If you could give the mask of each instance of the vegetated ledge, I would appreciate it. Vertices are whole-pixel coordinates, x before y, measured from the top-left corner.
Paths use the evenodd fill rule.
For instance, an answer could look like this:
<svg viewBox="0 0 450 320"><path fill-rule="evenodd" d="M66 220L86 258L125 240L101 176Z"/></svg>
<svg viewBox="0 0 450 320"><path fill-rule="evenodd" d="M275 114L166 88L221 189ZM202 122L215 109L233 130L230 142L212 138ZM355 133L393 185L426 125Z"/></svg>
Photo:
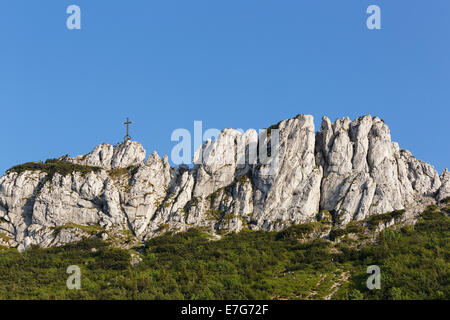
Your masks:
<svg viewBox="0 0 450 320"><path fill-rule="evenodd" d="M102 168L98 167L76 164L68 162L55 159L49 159L44 162L30 162L15 166L7 170L6 173L10 173L14 172L20 174L27 171L39 171L47 173L48 177L53 177L57 173L64 176L77 172L83 175L88 174L92 172L98 172L102 170Z"/></svg>
<svg viewBox="0 0 450 320"><path fill-rule="evenodd" d="M352 221L344 228L333 228L329 234L329 238L331 241L335 241L339 238L353 234L359 238L366 236L370 233L376 233L377 230L382 224L387 225L393 222L395 224L400 223L406 212L403 208L402 210L394 210L394 211L382 214L373 215L363 220L359 221Z"/></svg>
<svg viewBox="0 0 450 320"><path fill-rule="evenodd" d="M104 229L98 225L81 225L70 222L67 223L61 226L53 227L52 229L54 230L55 234L59 234L62 230L67 229L79 229L79 230L91 235L96 236L100 234L104 231Z"/></svg>
<svg viewBox="0 0 450 320"><path fill-rule="evenodd" d="M119 168L111 169L107 171L109 175L112 179L117 180L124 176L128 178L129 178L133 177L136 173L139 167L135 165L130 166L125 168Z"/></svg>

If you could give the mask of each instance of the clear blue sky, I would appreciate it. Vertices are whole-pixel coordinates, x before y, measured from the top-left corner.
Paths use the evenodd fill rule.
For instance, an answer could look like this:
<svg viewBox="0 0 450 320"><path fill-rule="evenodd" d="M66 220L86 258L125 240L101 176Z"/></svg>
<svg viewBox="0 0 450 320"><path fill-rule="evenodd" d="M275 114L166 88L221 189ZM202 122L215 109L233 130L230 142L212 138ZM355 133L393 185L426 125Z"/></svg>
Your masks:
<svg viewBox="0 0 450 320"><path fill-rule="evenodd" d="M0 5L0 101L2 128L0 172L18 163L41 160L66 154L85 154L101 142L118 143L125 134L122 123L128 115L134 123L130 134L147 149L148 154L155 149L160 154L169 154L175 143L170 141L171 132L177 128L193 129L193 120L203 120L205 128L262 128L300 113L313 114L319 127L321 116L354 118L366 114L378 115L390 125L393 140L422 160L432 163L439 171L450 166L449 129L450 107L450 0L370 0L213 0L116 0L112 1L66 0L3 0ZM382 15L382 30L372 32L366 28L366 8L371 4L380 5ZM72 4L80 5L82 12L82 29L70 31L66 27L66 7Z"/></svg>

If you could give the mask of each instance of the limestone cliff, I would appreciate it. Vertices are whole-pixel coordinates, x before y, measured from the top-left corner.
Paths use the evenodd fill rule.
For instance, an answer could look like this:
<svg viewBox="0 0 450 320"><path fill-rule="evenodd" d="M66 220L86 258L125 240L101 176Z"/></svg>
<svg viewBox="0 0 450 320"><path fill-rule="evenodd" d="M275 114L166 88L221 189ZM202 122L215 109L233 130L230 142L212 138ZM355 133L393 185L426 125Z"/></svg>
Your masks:
<svg viewBox="0 0 450 320"><path fill-rule="evenodd" d="M389 127L378 117L365 116L352 121L346 117L332 122L324 116L319 132L315 132L312 115L299 115L294 118L282 121L272 128L279 129L278 157L265 163L240 160L255 146L259 149L271 144L270 133L260 141L255 130L250 130L244 133L226 128L214 142L208 141L196 154L202 153L204 157L193 167L171 167L166 156L162 160L155 151L147 159L144 148L137 142L127 141L118 145L101 144L87 155L74 157L64 156L52 162L12 168L0 180L0 245L15 246L22 250L33 244L45 247L67 243L92 235L144 240L167 231L182 231L192 227L205 227L216 233L222 230L238 231L244 228L270 230L279 230L293 224L315 221L321 211L330 212L335 226L344 226L353 220L363 220L370 216L404 208L409 219L427 205L436 203L450 196L450 174L446 169L441 175L430 165L414 158L410 152L400 149L397 143L391 142Z"/></svg>

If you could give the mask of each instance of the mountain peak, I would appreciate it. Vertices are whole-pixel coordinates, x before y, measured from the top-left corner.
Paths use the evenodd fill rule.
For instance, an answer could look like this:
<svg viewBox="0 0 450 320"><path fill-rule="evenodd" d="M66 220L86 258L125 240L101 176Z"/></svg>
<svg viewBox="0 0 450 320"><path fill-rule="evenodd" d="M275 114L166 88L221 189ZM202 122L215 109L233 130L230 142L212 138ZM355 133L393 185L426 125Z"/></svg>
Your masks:
<svg viewBox="0 0 450 320"><path fill-rule="evenodd" d="M142 165L145 161L146 151L140 143L135 141L128 140L114 146L110 144L103 143L95 147L91 152L86 155L78 156L71 158L67 157L62 160L74 163L84 165L100 167L106 169L126 168L133 165L136 166Z"/></svg>
<svg viewBox="0 0 450 320"><path fill-rule="evenodd" d="M352 121L347 117L331 122L327 117L323 117L320 130L316 133L311 115L299 115L270 127L280 131L276 134L271 132L261 142L253 129L243 134L233 129L224 129L218 138L203 145L196 153L203 152L203 157L193 168L185 167L171 168L166 155L161 159L155 151L146 160L146 152L140 143L129 140L115 146L103 142L86 155L73 157L60 157L59 162L73 163L58 175L58 162L45 163L47 171L39 169L45 164L34 163L19 170L9 172L0 179L0 245L14 246L35 244L46 247L78 240L82 237L100 233L117 234L130 230L136 239L143 240L168 231L182 231L194 227L208 227L212 232L237 231L246 228L254 230L281 230L291 225L315 221L326 212L334 227L343 227L352 221L363 221L372 216L400 210L405 210L404 220L413 221L425 206L436 203L450 196L450 174L446 169L440 176L430 164L415 159L411 153L400 149L397 143L392 142L389 128L380 118L366 115ZM261 150L272 144L277 139L277 160L269 159L269 163L251 162L249 156L250 150Z"/></svg>

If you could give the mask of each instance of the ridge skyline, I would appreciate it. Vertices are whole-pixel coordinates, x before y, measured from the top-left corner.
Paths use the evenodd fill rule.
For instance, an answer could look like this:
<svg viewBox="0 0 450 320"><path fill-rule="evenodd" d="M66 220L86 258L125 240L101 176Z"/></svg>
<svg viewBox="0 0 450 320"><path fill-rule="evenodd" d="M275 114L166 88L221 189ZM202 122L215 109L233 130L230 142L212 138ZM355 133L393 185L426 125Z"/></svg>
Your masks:
<svg viewBox="0 0 450 320"><path fill-rule="evenodd" d="M179 142L175 141L171 141L169 134L167 146L161 149L165 150L165 152L154 148L153 149L149 148L143 143L140 141L147 141L147 139L135 139L134 135L131 135L131 140L138 142L144 147L145 151L151 151L150 154L156 152L160 157L169 156L169 162L173 167L177 167L179 165L173 163L170 154L170 148L167 153L168 145L172 148ZM48 159L57 158L61 157L62 154L73 156L80 155L84 155L90 152L90 151L83 153L67 153L67 152L57 155L44 157L40 159L29 159L22 162L17 162L1 171L4 173L10 168L21 163L32 162L42 162ZM440 173L449 168L447 164L436 165L432 160L424 159L417 157L420 160L430 164ZM316 136L319 131L324 117L329 118L325 115L318 117L311 115L313 118ZM242 130L245 132L253 129L258 131L262 129L266 129L273 125L278 124L276 122L264 128L254 128L250 127L246 129L237 128L229 126L218 129L221 132L226 129ZM334 118L333 122L347 118L351 121L367 116L376 117L385 122L383 118L377 115L373 116L370 114L366 114L353 118L347 116ZM193 159L194 154L197 150L194 146L194 130L191 130L191 154ZM106 143L114 146L124 142L120 141L115 143L103 141L100 143L94 143L93 147ZM299 115L307 115L303 113L296 114L297 115L278 121L278 123L285 120L293 119ZM414 148L402 148L400 149L409 151L415 155ZM404 144L400 141L392 138L392 142L396 142L401 146ZM202 133L209 129L216 129L214 128L207 128L202 126ZM207 141L202 139L202 147ZM192 167L192 158L190 163L188 167ZM134 128L132 127L130 131L132 133ZM193 120L193 124L198 120ZM135 125L134 120L132 125ZM192 124L192 129L195 127ZM388 128L391 128L390 124Z"/></svg>

